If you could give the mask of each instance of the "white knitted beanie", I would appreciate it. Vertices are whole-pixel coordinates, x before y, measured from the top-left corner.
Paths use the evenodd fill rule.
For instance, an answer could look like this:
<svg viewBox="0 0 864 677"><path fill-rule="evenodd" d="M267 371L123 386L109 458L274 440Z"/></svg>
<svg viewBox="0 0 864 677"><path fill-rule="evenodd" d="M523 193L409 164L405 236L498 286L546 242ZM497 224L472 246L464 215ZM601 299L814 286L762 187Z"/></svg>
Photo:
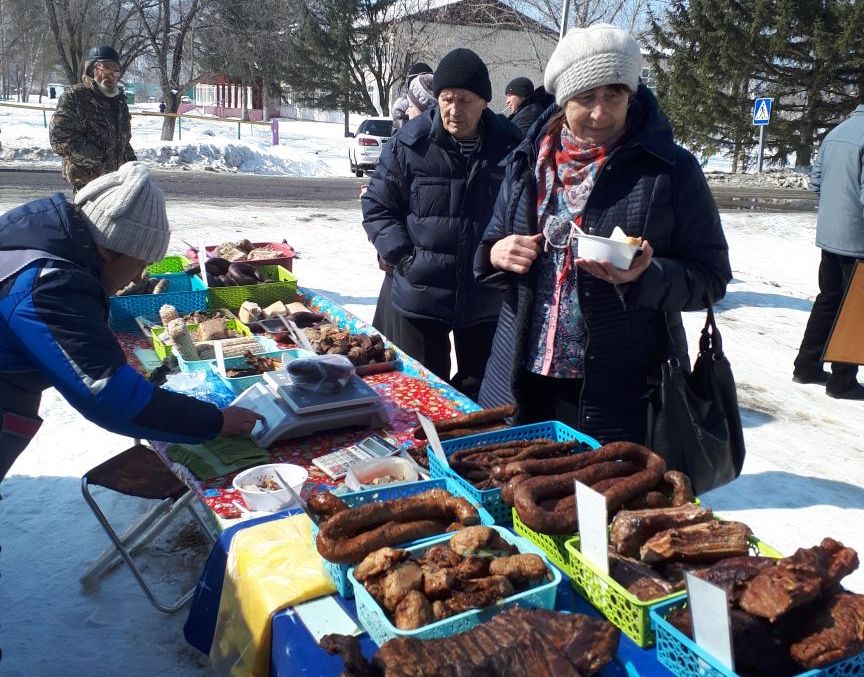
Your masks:
<svg viewBox="0 0 864 677"><path fill-rule="evenodd" d="M546 90L554 95L559 105L582 92L604 85L624 84L633 92L637 90L643 63L640 48L636 40L625 31L610 24L595 24L587 27L571 29L557 45L546 67L544 81Z"/></svg>
<svg viewBox="0 0 864 677"><path fill-rule="evenodd" d="M116 171L96 178L78 191L74 199L89 220L88 225L97 245L116 252L150 263L162 259L167 251L170 237L170 232L163 193L152 179L148 170L142 162L127 162Z"/></svg>

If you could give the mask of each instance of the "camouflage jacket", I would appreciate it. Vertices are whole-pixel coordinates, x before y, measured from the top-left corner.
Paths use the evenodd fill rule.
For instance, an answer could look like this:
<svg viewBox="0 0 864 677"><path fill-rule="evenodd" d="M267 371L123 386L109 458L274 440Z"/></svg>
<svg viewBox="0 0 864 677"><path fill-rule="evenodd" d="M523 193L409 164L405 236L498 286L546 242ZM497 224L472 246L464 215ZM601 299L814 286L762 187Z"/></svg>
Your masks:
<svg viewBox="0 0 864 677"><path fill-rule="evenodd" d="M81 82L67 90L60 98L50 125L50 142L54 151L63 158L62 173L76 191L98 176L114 171L125 162L137 159L130 144L131 132L131 117L122 91L115 97L107 97L101 92L93 79L84 74Z"/></svg>

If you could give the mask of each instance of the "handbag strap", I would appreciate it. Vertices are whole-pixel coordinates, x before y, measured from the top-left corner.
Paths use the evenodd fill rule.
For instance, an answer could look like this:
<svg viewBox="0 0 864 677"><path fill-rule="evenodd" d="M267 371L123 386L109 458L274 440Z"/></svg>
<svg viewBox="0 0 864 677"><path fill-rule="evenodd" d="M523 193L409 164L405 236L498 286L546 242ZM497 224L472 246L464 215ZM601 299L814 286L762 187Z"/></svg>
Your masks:
<svg viewBox="0 0 864 677"><path fill-rule="evenodd" d="M699 354L708 357L710 356L713 361L723 357L722 336L716 324L715 317L713 310L713 305L709 299L707 302L707 311L705 323L701 331L699 343ZM664 318L669 348L667 359L677 361L678 347L669 323L669 314L664 312Z"/></svg>

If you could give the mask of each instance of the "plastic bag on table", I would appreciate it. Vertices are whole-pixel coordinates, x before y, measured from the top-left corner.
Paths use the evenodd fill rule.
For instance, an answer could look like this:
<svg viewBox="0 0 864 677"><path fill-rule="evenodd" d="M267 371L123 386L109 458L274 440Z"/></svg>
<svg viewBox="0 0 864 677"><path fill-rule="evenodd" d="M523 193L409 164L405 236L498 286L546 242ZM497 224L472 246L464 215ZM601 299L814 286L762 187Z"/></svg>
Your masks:
<svg viewBox="0 0 864 677"><path fill-rule="evenodd" d="M293 386L308 391L320 393L332 393L341 391L356 372L355 367L345 355L326 354L294 359L287 364L286 370L290 377Z"/></svg>
<svg viewBox="0 0 864 677"><path fill-rule="evenodd" d="M252 675L266 677L269 673L271 619L274 613L301 602L334 593L335 588L325 571L311 535L311 523L305 515L297 515L252 526L238 532L231 542L215 631L210 654L211 664L216 674L236 677Z"/></svg>
<svg viewBox="0 0 864 677"><path fill-rule="evenodd" d="M168 375L165 384L160 387L167 390L188 395L213 404L220 408L228 407L236 396L229 386L211 375L207 371L182 372Z"/></svg>

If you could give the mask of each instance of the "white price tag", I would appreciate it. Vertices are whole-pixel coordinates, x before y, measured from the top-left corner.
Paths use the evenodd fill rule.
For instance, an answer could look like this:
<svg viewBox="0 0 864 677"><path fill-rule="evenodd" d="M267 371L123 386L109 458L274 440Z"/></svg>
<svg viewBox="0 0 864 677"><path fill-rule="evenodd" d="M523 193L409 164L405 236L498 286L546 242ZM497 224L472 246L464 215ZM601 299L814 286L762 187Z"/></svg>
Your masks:
<svg viewBox="0 0 864 677"><path fill-rule="evenodd" d="M685 576L689 606L691 613L694 639L698 646L715 658L730 671L734 671L734 662L731 635L729 609L726 591L722 588L687 572Z"/></svg>
<svg viewBox="0 0 864 677"><path fill-rule="evenodd" d="M215 340L213 344L216 362L218 371L223 377L227 377L224 354L221 340Z"/></svg>
<svg viewBox="0 0 864 677"><path fill-rule="evenodd" d="M198 259L200 270L200 276L206 288L210 286L208 279L208 273L206 269L207 254L205 240L201 238L198 249Z"/></svg>
<svg viewBox="0 0 864 677"><path fill-rule="evenodd" d="M608 555L608 514L605 496L578 481L574 481L576 500L578 525L580 537L580 549L583 555L591 562L604 574L609 574Z"/></svg>
<svg viewBox="0 0 864 677"><path fill-rule="evenodd" d="M431 449L439 458L444 463L445 467L449 467L449 462L443 449L433 422L418 411L415 412L425 433Z"/></svg>

